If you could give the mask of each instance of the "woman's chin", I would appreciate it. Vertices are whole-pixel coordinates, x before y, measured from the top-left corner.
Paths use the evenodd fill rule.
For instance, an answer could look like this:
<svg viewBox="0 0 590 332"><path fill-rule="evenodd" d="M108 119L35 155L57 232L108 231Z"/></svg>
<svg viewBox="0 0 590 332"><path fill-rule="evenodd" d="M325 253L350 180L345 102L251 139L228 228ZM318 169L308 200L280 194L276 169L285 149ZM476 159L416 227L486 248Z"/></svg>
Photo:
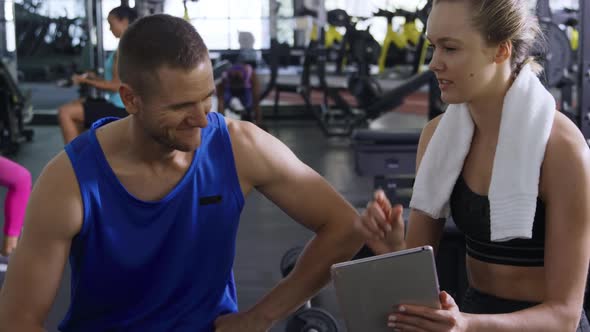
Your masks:
<svg viewBox="0 0 590 332"><path fill-rule="evenodd" d="M441 95L441 100L446 104L459 104L464 103L466 102L465 98L460 98L460 97L450 93L442 92Z"/></svg>

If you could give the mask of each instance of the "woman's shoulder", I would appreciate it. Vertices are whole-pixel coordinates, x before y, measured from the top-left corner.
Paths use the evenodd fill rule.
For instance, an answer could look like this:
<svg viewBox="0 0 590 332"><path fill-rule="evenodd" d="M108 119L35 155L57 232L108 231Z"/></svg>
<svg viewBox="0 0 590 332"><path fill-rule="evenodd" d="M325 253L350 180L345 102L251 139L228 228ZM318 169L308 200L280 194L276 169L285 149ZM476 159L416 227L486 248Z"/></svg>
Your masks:
<svg viewBox="0 0 590 332"><path fill-rule="evenodd" d="M441 119L444 114L441 114L437 116L428 121L428 123L423 127L421 135L421 139L426 139L429 141L430 139L433 135L436 130Z"/></svg>
<svg viewBox="0 0 590 332"><path fill-rule="evenodd" d="M547 144L545 160L548 158L557 157L572 157L572 155L587 154L588 152L588 144L587 140L575 123L562 113L556 110L554 121Z"/></svg>
<svg viewBox="0 0 590 332"><path fill-rule="evenodd" d="M541 183L548 184L564 181L570 179L582 184L585 179L579 177L586 177L590 176L590 151L587 140L581 132L577 125L561 112L556 112L552 129L547 143L545 155L543 162ZM545 186L545 192L548 188Z"/></svg>
<svg viewBox="0 0 590 332"><path fill-rule="evenodd" d="M434 118L429 121L422 130L419 140L416 159L417 163L417 167L418 167L429 143L442 117L442 114Z"/></svg>

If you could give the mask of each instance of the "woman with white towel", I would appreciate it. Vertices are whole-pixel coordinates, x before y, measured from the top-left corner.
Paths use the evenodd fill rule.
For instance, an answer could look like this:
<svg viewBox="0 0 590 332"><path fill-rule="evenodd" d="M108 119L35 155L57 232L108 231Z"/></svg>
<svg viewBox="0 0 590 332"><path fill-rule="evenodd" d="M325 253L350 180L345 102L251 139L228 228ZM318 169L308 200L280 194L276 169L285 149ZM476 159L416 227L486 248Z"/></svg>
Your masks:
<svg viewBox="0 0 590 332"><path fill-rule="evenodd" d="M417 153L417 173L412 199L408 228L405 236L401 205L392 206L382 191L377 191L360 220L369 247L378 254L425 245L437 247L443 231L444 220L450 215L466 237L469 286L460 309L453 298L444 291L440 293L441 310L405 305L395 307L385 324L397 331L590 331L588 321L582 309L590 251L590 153L585 139L574 123L556 109L554 99L537 78L539 66L528 58L540 29L525 0L435 0L427 25L427 35L435 51L429 68L437 75L443 101L449 104L447 111L427 124L422 132Z"/></svg>

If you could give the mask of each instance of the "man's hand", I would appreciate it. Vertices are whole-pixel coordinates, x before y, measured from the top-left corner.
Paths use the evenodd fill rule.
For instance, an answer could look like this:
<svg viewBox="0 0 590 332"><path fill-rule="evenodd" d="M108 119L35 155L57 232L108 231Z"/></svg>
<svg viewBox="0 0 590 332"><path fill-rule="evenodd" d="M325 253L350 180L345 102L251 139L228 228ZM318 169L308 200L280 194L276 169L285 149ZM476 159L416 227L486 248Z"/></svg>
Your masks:
<svg viewBox="0 0 590 332"><path fill-rule="evenodd" d="M273 324L268 321L259 316L258 316L251 312L239 312L237 313L229 314L218 317L215 322L215 332L239 332L243 331L254 332L267 332Z"/></svg>

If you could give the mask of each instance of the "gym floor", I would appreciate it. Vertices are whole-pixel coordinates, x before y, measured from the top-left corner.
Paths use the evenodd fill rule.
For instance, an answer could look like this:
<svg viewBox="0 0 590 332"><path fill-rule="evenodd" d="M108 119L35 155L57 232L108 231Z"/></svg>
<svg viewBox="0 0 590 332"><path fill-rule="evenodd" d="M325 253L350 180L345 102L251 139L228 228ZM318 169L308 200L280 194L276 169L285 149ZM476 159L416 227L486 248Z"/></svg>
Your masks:
<svg viewBox="0 0 590 332"><path fill-rule="evenodd" d="M281 279L279 265L283 254L292 247L304 244L313 234L295 222L261 194L255 192L248 197L242 214L237 245L237 253L234 268L237 287L239 305L241 309L249 308ZM352 148L347 138L326 138L314 120L278 120L266 122L269 132L289 147L303 161L323 176L350 202L361 209L370 197L372 190L372 179L359 177L355 174ZM62 137L58 125L34 125L35 136L33 142L24 144L15 159L29 169L35 180L49 160L63 149ZM39 114L55 113L58 105L76 97L75 91L62 89L58 90L44 85L32 85L35 107ZM46 325L48 332L57 331L57 326L65 314L69 305L69 288L70 271L67 265L62 283ZM426 117L406 112L392 112L372 126L404 129L421 128L426 121ZM327 310L337 318L343 331L345 331L338 309L332 288L328 285L317 298L319 306ZM284 321L270 331L284 331ZM0 197L4 196L4 189L0 189Z"/></svg>

